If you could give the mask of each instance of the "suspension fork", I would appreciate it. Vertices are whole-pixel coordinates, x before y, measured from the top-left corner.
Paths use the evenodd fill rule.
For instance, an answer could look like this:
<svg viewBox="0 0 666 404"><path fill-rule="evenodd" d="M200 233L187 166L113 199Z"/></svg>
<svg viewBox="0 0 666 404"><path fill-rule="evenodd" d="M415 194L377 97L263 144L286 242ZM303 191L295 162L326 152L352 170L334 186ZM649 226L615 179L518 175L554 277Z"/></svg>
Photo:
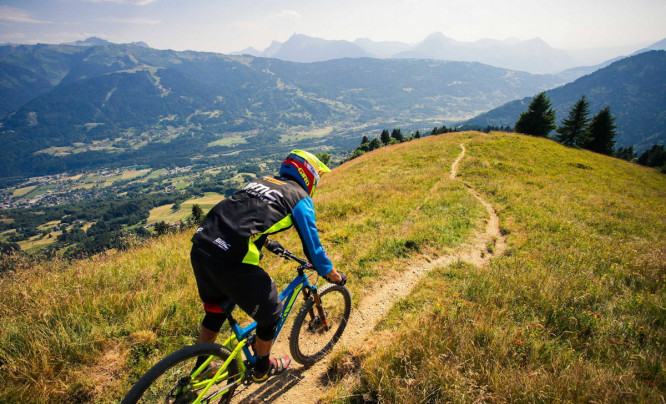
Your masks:
<svg viewBox="0 0 666 404"><path fill-rule="evenodd" d="M310 309L310 315L313 320L316 316L314 309L316 308L318 316L322 323L323 327L327 330L330 328L327 321L326 314L322 306L322 302L320 297L316 288L310 291L314 301L314 305Z"/></svg>

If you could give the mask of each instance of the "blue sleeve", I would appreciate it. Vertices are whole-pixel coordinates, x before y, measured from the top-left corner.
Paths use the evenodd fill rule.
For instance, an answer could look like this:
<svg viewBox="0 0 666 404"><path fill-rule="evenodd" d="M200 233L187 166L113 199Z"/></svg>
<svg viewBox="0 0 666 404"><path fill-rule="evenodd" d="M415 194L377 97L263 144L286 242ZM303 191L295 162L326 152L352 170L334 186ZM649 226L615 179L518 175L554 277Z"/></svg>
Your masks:
<svg viewBox="0 0 666 404"><path fill-rule="evenodd" d="M313 204L312 199L308 197L300 201L295 207L292 212L295 227L298 232L302 242L304 251L309 261L313 264L320 276L325 276L332 270L333 266L324 249L320 241L316 224Z"/></svg>

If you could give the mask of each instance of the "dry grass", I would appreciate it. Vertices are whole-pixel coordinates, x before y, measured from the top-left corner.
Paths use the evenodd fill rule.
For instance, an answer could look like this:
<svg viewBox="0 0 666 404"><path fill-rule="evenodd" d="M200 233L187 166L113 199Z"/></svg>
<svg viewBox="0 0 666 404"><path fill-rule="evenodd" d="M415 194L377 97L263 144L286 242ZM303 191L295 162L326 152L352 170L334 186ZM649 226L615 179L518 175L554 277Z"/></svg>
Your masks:
<svg viewBox="0 0 666 404"><path fill-rule="evenodd" d="M6 388L0 392L0 402L112 402L120 398L133 382L154 363L170 352L192 342L203 314L189 263L190 232L158 239L129 251L74 263L52 262L38 266L26 264L26 268L0 277L0 355L2 359L0 378ZM460 151L459 143L471 136L462 134L443 142L435 138L385 148L343 165L324 177L315 199L322 240L336 266L347 273L356 299L363 295L362 288L380 282L386 271L399 270L416 254L441 254L461 244L480 226L484 210L462 185L448 177L451 164ZM263 264L280 285L293 278L293 265L267 255ZM302 253L296 231L278 234L277 239L295 252Z"/></svg>
<svg viewBox="0 0 666 404"><path fill-rule="evenodd" d="M666 389L666 312L662 303L666 300L666 175L619 160L564 147L548 140L505 134L477 135L468 145L468 157L462 162L460 176L495 206L509 245L506 254L493 262L489 270L460 263L432 272L409 298L397 303L379 330L393 338L374 350L347 353L361 364L352 387L329 397L329 401L344 402L378 401L390 403L461 402L663 402Z"/></svg>
<svg viewBox="0 0 666 404"><path fill-rule="evenodd" d="M346 163L324 177L315 201L323 243L336 266L348 274L355 299L362 298L364 289L382 281L383 275L402 268L417 255L441 255L464 244L483 226L486 210L448 173L465 140L468 155L461 163L459 176L491 202L499 214L509 247L487 270L460 263L434 270L408 298L398 302L378 328L373 347L336 356L333 366L346 387L333 392L328 401L431 402L662 402L666 387L664 366L666 279L666 175L614 159L564 147L546 140L507 134L465 133L431 137L378 150ZM0 379L3 384L0 402L115 402L146 369L168 353L193 341L202 314L189 262L189 232L165 237L128 251L78 262L25 263L18 271L0 276ZM280 285L293 276L292 266L268 255L263 263ZM280 233L277 239L295 252L301 251L295 231Z"/></svg>

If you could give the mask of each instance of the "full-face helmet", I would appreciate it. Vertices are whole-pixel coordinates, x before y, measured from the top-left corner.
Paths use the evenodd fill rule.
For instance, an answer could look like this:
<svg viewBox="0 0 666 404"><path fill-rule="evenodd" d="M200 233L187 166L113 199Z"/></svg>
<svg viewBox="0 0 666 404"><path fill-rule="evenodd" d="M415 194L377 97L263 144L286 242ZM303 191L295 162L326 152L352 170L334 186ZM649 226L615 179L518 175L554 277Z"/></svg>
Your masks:
<svg viewBox="0 0 666 404"><path fill-rule="evenodd" d="M282 163L279 172L279 176L287 176L299 182L312 198L314 194L318 181L322 174L330 171L330 169L314 155L308 152L300 150L292 150L285 160Z"/></svg>

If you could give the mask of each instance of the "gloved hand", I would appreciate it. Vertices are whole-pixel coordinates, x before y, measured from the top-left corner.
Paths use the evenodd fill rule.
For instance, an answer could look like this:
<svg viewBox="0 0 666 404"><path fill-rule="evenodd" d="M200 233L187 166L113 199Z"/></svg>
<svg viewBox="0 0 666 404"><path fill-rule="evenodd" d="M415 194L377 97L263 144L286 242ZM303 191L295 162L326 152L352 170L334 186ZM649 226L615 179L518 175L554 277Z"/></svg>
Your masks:
<svg viewBox="0 0 666 404"><path fill-rule="evenodd" d="M273 240L267 239L265 246L269 251L277 255L284 253L285 249L279 242Z"/></svg>
<svg viewBox="0 0 666 404"><path fill-rule="evenodd" d="M339 275L339 279L337 280L333 280L337 277L335 277L333 272L329 273L326 277L329 281L337 285L343 286L346 284L347 280L347 276L341 271L335 271L335 273Z"/></svg>
<svg viewBox="0 0 666 404"><path fill-rule="evenodd" d="M347 281L347 277L343 272L339 271L338 272L341 276L342 279L338 282L335 283L338 285L343 286L345 285Z"/></svg>

